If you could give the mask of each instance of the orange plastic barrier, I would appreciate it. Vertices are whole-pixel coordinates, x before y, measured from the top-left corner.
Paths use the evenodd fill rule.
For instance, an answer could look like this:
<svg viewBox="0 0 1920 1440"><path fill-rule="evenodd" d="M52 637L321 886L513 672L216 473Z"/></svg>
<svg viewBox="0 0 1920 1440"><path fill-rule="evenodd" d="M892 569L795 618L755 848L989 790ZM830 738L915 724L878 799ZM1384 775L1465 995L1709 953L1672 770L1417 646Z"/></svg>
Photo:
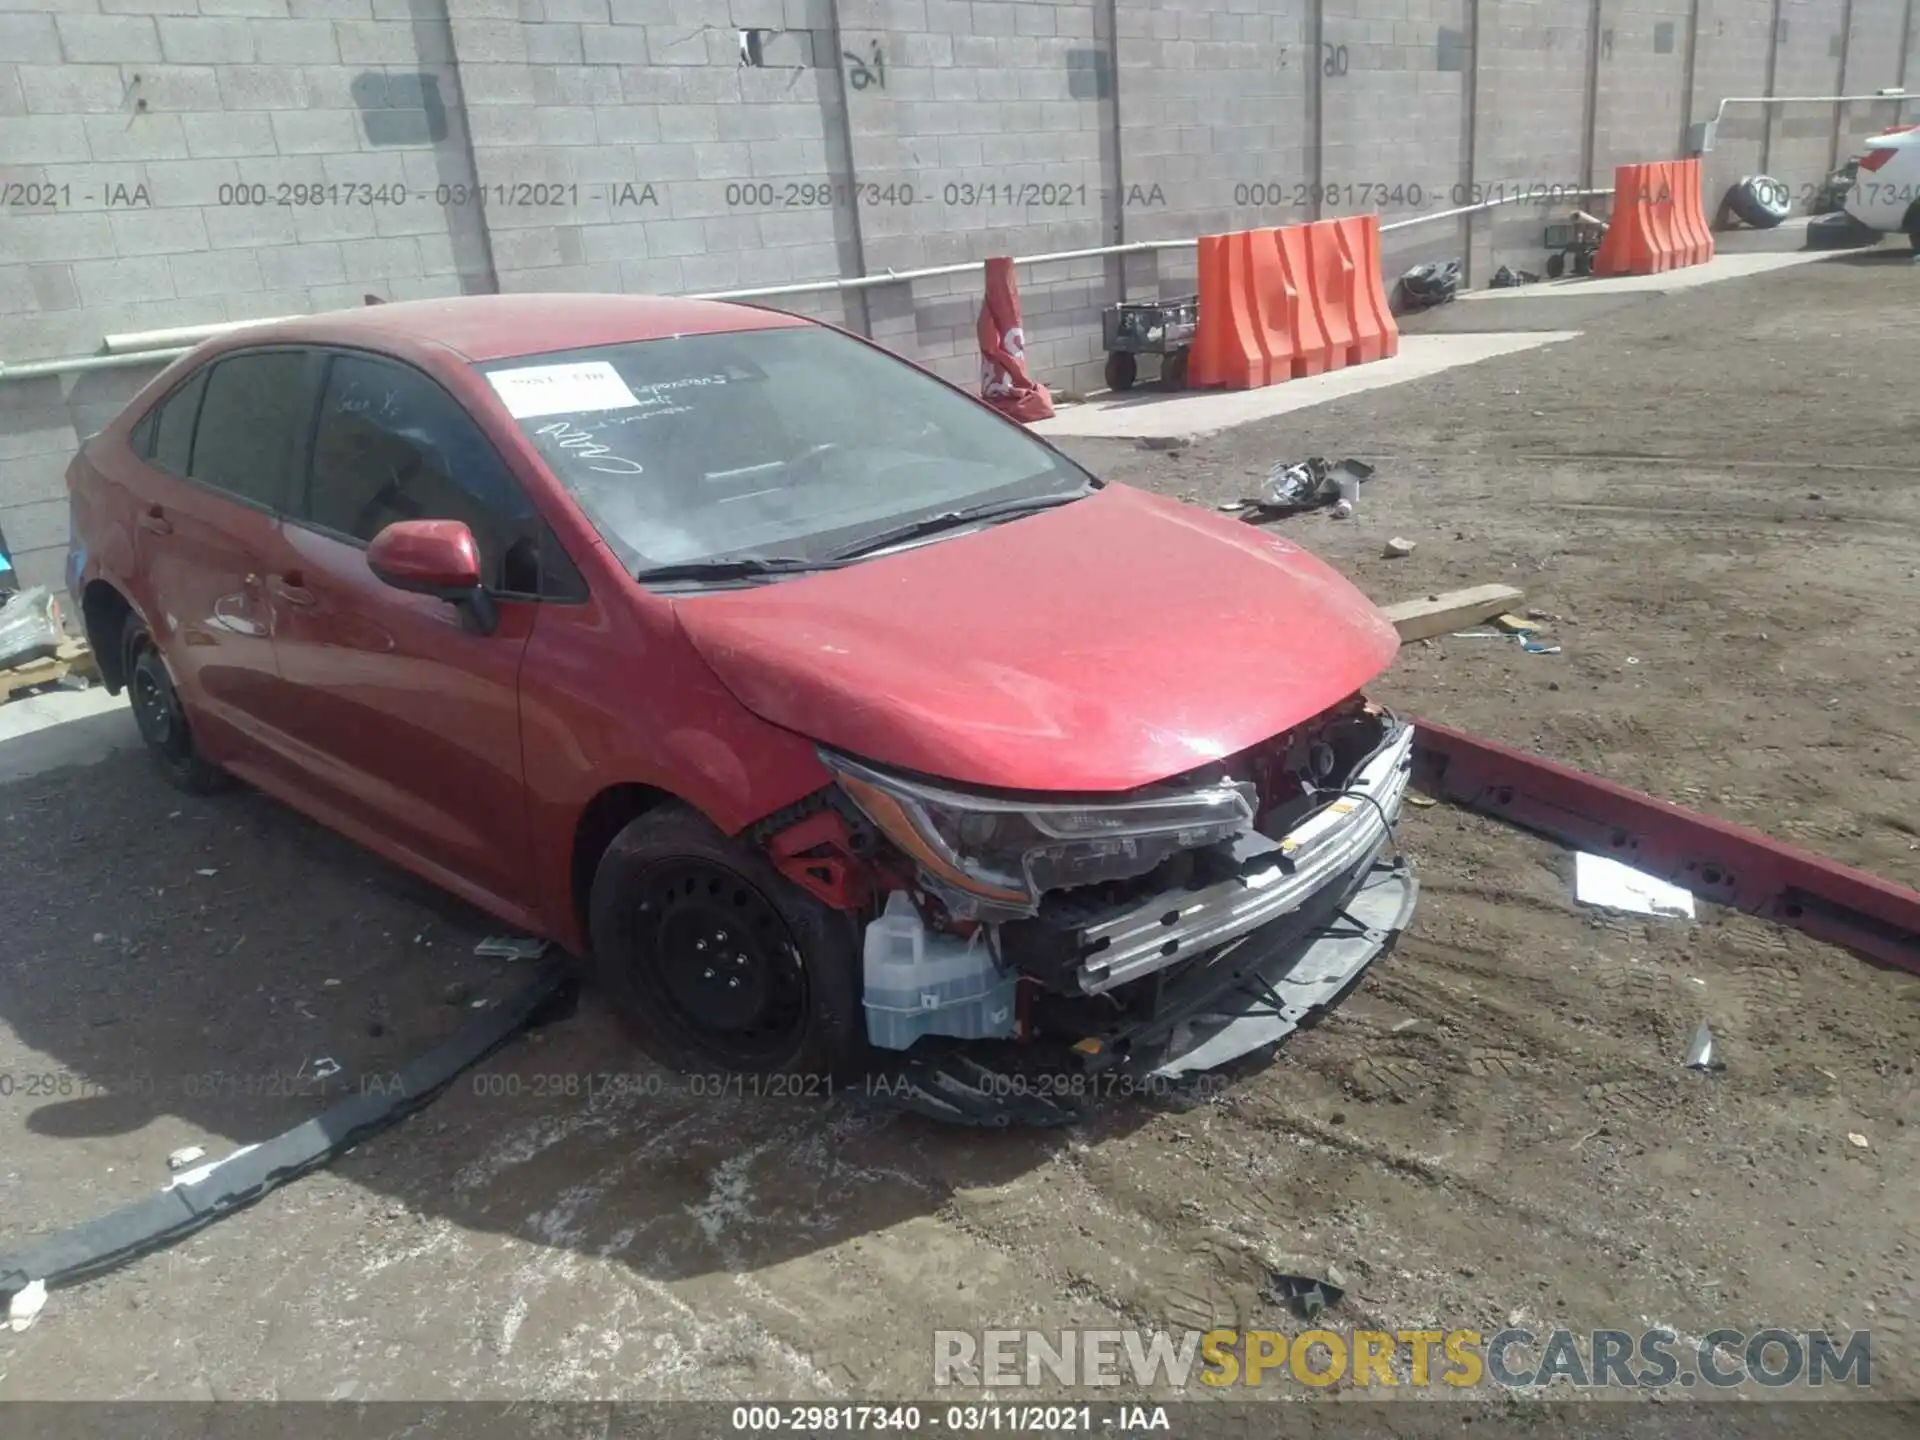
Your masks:
<svg viewBox="0 0 1920 1440"><path fill-rule="evenodd" d="M1369 215L1203 237L1198 241L1199 323L1188 365L1189 383L1200 387L1255 388L1396 355L1399 337L1380 275L1378 216Z"/></svg>
<svg viewBox="0 0 1920 1440"><path fill-rule="evenodd" d="M1713 258L1714 245L1703 207L1699 159L1617 166L1612 218L1593 266L1594 275L1651 274L1701 263Z"/></svg>

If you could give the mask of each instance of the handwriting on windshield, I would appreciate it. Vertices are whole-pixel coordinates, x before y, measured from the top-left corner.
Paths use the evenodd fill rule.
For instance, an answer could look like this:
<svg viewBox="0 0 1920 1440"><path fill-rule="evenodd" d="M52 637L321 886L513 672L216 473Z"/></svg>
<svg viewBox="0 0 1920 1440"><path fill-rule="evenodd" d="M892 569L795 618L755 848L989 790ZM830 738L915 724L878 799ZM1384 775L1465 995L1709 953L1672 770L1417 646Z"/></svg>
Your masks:
<svg viewBox="0 0 1920 1440"><path fill-rule="evenodd" d="M548 438L554 445L579 459L586 469L600 473L634 475L644 474L644 468L640 463L613 451L610 447L594 438L593 434L564 419L541 425L536 431L537 435Z"/></svg>

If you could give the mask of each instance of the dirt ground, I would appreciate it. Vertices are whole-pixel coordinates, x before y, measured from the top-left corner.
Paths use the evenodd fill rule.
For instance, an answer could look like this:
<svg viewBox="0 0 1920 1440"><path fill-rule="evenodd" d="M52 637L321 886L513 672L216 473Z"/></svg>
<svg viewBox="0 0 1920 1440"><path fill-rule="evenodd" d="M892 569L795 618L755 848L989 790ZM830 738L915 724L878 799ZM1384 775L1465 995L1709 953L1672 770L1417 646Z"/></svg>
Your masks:
<svg viewBox="0 0 1920 1440"><path fill-rule="evenodd" d="M628 1399L928 1396L934 1328L1294 1325L1262 1295L1270 1266L1339 1273L1345 1325L1478 1328L1873 1329L1876 1393L1920 1395L1919 981L1746 917L1705 909L1697 923L1602 920L1572 904L1570 853L1443 806L1409 811L1400 831L1425 887L1412 930L1339 1012L1204 1102L1111 1102L1082 1128L1048 1134L950 1131L867 1104L699 1095L636 1060L590 994L577 1014L507 1049L403 1126L167 1252L54 1296L34 1329L0 1337L0 1398ZM1521 584L1564 653L1534 656L1505 640L1447 638L1408 647L1377 691L1390 704L1562 759L1920 885L1919 415L1910 404L1920 270L1889 250L1621 306L1573 341L1309 410L1170 453L1101 442L1070 447L1108 475L1209 504L1251 492L1274 458L1357 454L1380 465L1351 522L1310 515L1283 525L1384 601L1487 580ZM513 966L469 954L489 925L258 795L186 801L129 754L0 790L0 1250L153 1191L178 1145L226 1149L279 1132L355 1081L420 1053L518 980ZM1726 1068L1704 1075L1680 1064L1696 1022L1710 1020ZM1380 558L1391 535L1418 542L1411 558Z"/></svg>

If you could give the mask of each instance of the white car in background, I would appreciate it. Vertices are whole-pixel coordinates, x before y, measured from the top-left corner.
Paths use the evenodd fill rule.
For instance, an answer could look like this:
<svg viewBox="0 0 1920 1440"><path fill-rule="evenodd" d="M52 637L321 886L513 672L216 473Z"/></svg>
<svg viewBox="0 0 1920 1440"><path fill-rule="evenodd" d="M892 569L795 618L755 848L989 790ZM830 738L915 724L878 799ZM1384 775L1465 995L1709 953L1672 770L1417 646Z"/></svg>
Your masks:
<svg viewBox="0 0 1920 1440"><path fill-rule="evenodd" d="M1866 142L1853 186L1848 192L1843 206L1848 215L1862 225L1880 233L1903 233L1910 236L1916 252L1920 254L1920 124L1909 124L1888 130Z"/></svg>

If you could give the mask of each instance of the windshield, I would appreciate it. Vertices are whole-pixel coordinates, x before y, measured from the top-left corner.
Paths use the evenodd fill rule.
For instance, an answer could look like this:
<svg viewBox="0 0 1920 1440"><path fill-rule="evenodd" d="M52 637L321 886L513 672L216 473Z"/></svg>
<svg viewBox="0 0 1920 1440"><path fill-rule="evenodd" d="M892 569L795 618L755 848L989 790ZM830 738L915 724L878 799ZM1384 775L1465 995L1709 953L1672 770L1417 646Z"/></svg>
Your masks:
<svg viewBox="0 0 1920 1440"><path fill-rule="evenodd" d="M525 357L482 367L510 413L607 542L634 573L740 557L777 557L794 569L858 552L861 542L951 513L1084 493L1095 481L1025 433L904 362L832 330L808 326L674 337Z"/></svg>

